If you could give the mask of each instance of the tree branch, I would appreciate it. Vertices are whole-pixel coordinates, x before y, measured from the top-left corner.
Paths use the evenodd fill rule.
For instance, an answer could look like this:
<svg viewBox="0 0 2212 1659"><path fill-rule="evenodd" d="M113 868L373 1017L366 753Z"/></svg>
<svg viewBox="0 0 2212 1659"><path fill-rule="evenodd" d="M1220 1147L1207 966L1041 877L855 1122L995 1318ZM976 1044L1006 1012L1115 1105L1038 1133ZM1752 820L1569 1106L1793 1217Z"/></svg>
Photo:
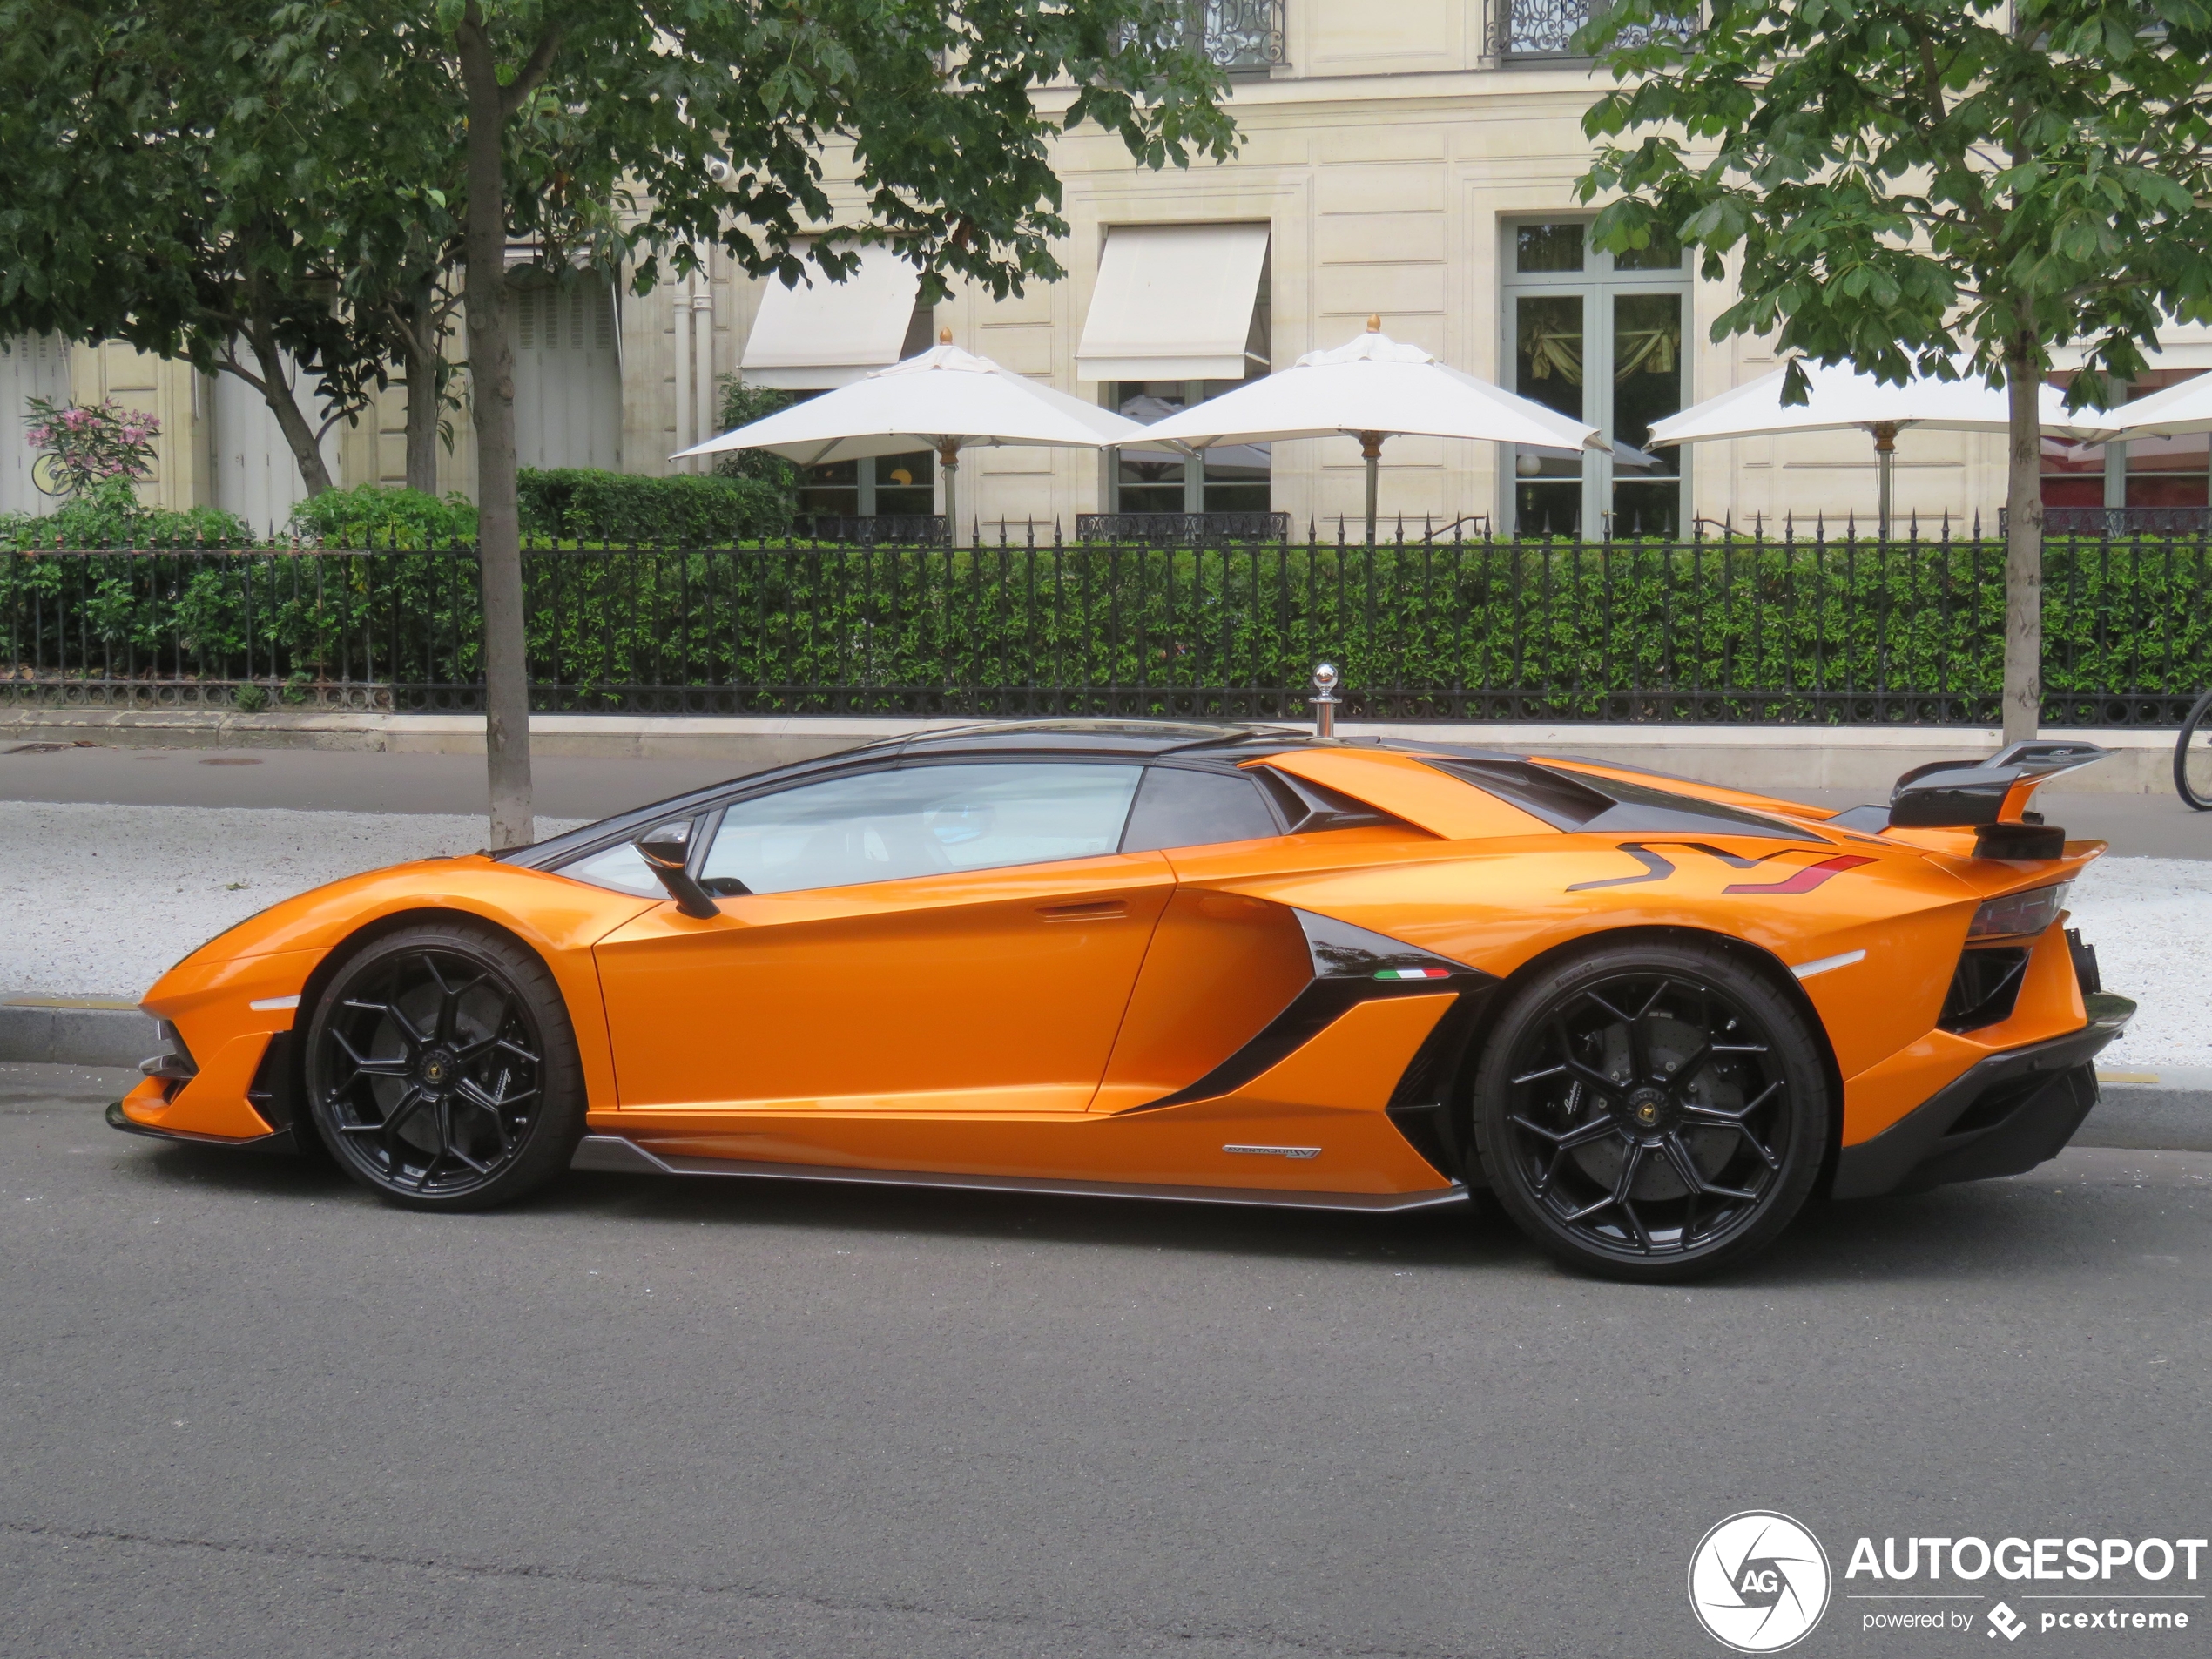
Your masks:
<svg viewBox="0 0 2212 1659"><path fill-rule="evenodd" d="M546 77L564 36L564 24L555 24L541 37L532 52L502 93L502 114L511 117L535 88ZM478 10L473 1L469 9L472 16ZM481 29L481 17L476 18Z"/></svg>

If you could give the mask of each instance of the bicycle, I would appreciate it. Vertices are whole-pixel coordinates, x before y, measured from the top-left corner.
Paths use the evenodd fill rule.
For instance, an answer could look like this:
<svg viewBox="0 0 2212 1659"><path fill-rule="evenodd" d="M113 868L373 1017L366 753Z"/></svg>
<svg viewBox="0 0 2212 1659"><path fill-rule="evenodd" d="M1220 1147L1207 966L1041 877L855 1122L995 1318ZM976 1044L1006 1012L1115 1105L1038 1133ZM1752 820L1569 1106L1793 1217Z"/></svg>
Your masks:
<svg viewBox="0 0 2212 1659"><path fill-rule="evenodd" d="M2212 811L2212 691L2208 691L2195 704L2183 725L2174 754L2174 779L2176 790L2183 802L2196 811Z"/></svg>

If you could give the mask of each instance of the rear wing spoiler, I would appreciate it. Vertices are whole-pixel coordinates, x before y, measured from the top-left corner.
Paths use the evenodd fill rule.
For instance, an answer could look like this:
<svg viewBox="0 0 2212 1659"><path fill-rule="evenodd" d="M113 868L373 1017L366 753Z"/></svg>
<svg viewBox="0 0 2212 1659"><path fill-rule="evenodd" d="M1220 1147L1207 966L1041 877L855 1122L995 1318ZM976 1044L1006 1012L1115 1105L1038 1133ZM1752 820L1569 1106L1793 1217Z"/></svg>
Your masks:
<svg viewBox="0 0 2212 1659"><path fill-rule="evenodd" d="M2028 806L2034 792L2051 779L2103 759L2112 752L2089 742L2031 740L2014 743L1986 760L1937 761L1904 772L1892 789L1887 826L1898 828L1976 828L1975 857L2053 859L2063 855L2065 831L2046 824Z"/></svg>

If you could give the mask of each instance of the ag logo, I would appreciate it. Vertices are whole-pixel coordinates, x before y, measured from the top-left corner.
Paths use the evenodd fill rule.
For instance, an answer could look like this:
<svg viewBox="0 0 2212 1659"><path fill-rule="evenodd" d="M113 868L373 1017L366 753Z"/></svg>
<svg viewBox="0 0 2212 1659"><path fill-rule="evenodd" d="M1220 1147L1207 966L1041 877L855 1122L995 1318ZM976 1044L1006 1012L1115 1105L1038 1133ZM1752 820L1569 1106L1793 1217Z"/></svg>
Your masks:
<svg viewBox="0 0 2212 1659"><path fill-rule="evenodd" d="M1693 1554L1689 1574L1689 1595L1694 1612L1709 1634L1730 1648L1744 1653L1771 1654L1792 1646L1812 1630L1826 1608L1831 1594L1831 1571L1824 1550L1811 1532L1792 1519L1772 1512L1746 1511L1726 1519L1706 1534Z"/></svg>

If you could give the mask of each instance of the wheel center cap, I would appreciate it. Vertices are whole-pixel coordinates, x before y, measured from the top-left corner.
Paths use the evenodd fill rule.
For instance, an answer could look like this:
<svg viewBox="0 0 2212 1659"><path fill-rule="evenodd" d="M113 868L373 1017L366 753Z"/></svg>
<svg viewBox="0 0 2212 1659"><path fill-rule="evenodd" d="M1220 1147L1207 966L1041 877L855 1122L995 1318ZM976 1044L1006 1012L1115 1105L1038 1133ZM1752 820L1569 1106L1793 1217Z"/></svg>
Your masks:
<svg viewBox="0 0 2212 1659"><path fill-rule="evenodd" d="M434 1087L442 1087L450 1079L455 1069L452 1056L442 1049L434 1049L428 1053L420 1062L419 1071L422 1082Z"/></svg>
<svg viewBox="0 0 2212 1659"><path fill-rule="evenodd" d="M1638 1126L1648 1129L1657 1127L1662 1118L1665 1097L1659 1090L1646 1088L1637 1089L1629 1095L1626 1103L1629 1115Z"/></svg>

